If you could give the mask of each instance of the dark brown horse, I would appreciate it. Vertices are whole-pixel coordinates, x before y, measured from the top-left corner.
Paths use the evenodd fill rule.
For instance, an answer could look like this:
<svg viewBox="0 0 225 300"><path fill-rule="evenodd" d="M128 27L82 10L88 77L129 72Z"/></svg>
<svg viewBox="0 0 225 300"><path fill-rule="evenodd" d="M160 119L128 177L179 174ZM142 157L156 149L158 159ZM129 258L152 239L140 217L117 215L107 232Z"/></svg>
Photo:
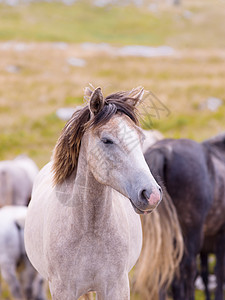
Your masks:
<svg viewBox="0 0 225 300"><path fill-rule="evenodd" d="M164 200L158 210L160 218L164 222L166 217L163 212L163 207L167 202L172 204L175 208L179 223L173 228L180 228L182 233L184 244L184 253L179 268L179 274L175 274L172 284L173 300L194 300L194 282L196 274L196 256L203 248L203 240L207 241L212 238L217 242L215 246L218 264L217 269L219 279L216 294L216 300L223 300L222 284L224 275L223 270L225 247L225 137L225 133L216 137L203 142L199 143L186 139L172 140L174 139L165 139L158 142L148 149L145 153L146 160L155 178L158 178L158 182L163 183L165 191L164 196ZM148 284L144 286L139 285L137 288L144 296L148 300L157 298L146 297L147 293L146 288L150 293L153 288L150 281L154 281L147 272L140 274L141 267L137 266L137 272L134 278L143 278L142 282L146 282L146 278L148 278ZM152 223L152 215L144 217L143 223L144 239L149 235L150 227ZM148 260L148 254L151 250L151 244L145 242L140 262ZM169 285L170 279L165 278L159 285L159 288L164 289ZM161 277L163 277L163 265L159 266ZM166 257L168 249L164 249L164 256ZM161 293L160 299L164 299L165 296ZM174 241L174 246L176 249L176 241Z"/></svg>

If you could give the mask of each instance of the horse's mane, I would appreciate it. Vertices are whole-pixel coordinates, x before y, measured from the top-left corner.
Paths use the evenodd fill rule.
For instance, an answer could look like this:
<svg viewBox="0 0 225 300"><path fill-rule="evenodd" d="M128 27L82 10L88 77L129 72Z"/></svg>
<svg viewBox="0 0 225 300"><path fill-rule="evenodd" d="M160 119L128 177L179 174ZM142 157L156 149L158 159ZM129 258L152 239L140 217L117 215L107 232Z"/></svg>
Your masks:
<svg viewBox="0 0 225 300"><path fill-rule="evenodd" d="M210 154L215 156L220 160L225 163L225 132L206 140L201 143L208 152Z"/></svg>
<svg viewBox="0 0 225 300"><path fill-rule="evenodd" d="M111 119L113 115L119 113L127 115L135 124L138 124L137 111L135 107L135 103L137 102L137 99L131 97L131 92L117 92L106 97L104 101L104 105L101 111L95 115L92 116L88 105L76 111L71 118L67 123L63 129L61 134L57 142L53 152L53 163L52 167L54 184L60 184L74 172L77 168L78 159L80 148L82 138L85 131L90 128L94 128L99 127L107 123Z"/></svg>

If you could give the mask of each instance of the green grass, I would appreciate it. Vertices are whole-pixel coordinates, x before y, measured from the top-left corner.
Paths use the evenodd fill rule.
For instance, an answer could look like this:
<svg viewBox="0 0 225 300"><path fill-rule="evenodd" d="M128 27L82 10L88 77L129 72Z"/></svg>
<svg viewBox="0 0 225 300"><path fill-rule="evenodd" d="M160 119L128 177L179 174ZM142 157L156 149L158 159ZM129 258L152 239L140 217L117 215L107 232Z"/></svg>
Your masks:
<svg viewBox="0 0 225 300"><path fill-rule="evenodd" d="M93 42L107 42L125 44L134 42L147 44L151 43L156 44L160 44L164 42L165 37L169 30L168 25L172 22L168 21L164 28L157 29L158 18L152 16L149 19L149 14L144 11L136 11L133 7L125 8L114 8L110 9L98 8L85 4L75 4L69 7L62 4L50 3L35 3L30 5L13 8L7 7L1 5L0 16L0 39L3 40L13 39L31 41L55 41L78 42L92 41Z"/></svg>
<svg viewBox="0 0 225 300"><path fill-rule="evenodd" d="M203 292L198 290L196 290L195 293L195 299L198 300L205 300L205 296Z"/></svg>
<svg viewBox="0 0 225 300"><path fill-rule="evenodd" d="M132 44L155 45L167 44L172 46L189 48L192 47L206 47L208 48L225 46L225 39L221 38L225 33L224 19L225 15L224 9L225 5L222 1L211 2L211 6L210 11L208 6L194 7L187 7L180 9L173 9L169 8L161 10L155 14L149 11L146 7L138 9L132 6L124 7L109 7L101 8L92 6L86 0L69 6L58 3L34 3L27 5L21 5L17 7L8 7L4 5L0 4L0 40L41 41L64 41L74 43L87 42L105 42L122 45ZM184 12L186 8L193 12L193 17L187 20L184 16Z"/></svg>
<svg viewBox="0 0 225 300"><path fill-rule="evenodd" d="M146 129L156 129L162 132L167 136L172 136L175 138L180 138L184 137L187 138L194 139L200 142L207 136L201 134L202 128L208 128L208 135L210 131L218 130L218 124L222 124L224 119L225 113L225 101L223 105L217 112L208 112L204 111L204 112L199 111L193 112L189 114L181 113L177 114L173 112L167 117L163 117L160 119L152 118L147 115L145 117L142 121L142 127ZM198 134L196 134L196 130L199 130ZM220 131L224 130L222 126Z"/></svg>
<svg viewBox="0 0 225 300"><path fill-rule="evenodd" d="M56 117L55 113L51 113L51 114L44 116L40 119L38 119L31 121L24 118L19 122L19 126L13 126L12 128L0 133L0 156L5 157L9 154L10 150L10 156L13 157L22 153L26 154L33 158L41 168L43 165L43 156L46 163L50 159L51 153L56 142L57 136L59 136L61 129L65 122L61 121Z"/></svg>

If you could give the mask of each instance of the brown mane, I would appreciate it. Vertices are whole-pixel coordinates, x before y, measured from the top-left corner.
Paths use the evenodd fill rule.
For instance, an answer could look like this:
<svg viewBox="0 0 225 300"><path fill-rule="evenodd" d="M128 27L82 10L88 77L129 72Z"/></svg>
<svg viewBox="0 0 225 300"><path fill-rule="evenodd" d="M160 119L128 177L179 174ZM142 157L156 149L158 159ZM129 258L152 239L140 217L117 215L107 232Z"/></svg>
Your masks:
<svg viewBox="0 0 225 300"><path fill-rule="evenodd" d="M137 113L135 106L137 99L129 97L130 92L119 92L110 95L106 97L104 102L104 106L99 113L92 117L88 105L76 111L71 118L67 123L63 129L61 134L57 142L53 152L53 164L52 168L53 174L53 180L54 184L60 184L74 172L77 168L78 159L81 142L84 133L86 129L93 127L98 127L105 124L106 122L110 120L112 116L118 113L124 114L128 116L135 124L138 124Z"/></svg>

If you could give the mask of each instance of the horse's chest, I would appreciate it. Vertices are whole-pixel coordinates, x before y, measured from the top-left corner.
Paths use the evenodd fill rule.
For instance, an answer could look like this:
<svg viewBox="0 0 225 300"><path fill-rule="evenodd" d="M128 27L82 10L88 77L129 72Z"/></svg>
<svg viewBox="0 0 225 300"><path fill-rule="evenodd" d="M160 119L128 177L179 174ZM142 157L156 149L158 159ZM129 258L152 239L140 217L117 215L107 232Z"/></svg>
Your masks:
<svg viewBox="0 0 225 300"><path fill-rule="evenodd" d="M55 277L56 275L61 278L69 278L74 282L81 284L81 281L88 282L95 286L104 281L102 278L108 278L112 276L118 276L129 271L136 261L139 254L139 245L137 250L133 250L136 247L134 239L138 245L141 239L137 237L139 230L141 235L141 229L137 226L140 222L139 218L135 215L130 218L123 212L124 208L121 206L119 210L109 214L102 222L102 218L95 223L91 218L84 220L77 218L67 218L67 222L61 222L59 228L48 233L49 236L46 247L48 250L48 256L45 260L49 262L48 267L48 274L51 273L50 277ZM128 207L127 210L132 209Z"/></svg>
<svg viewBox="0 0 225 300"><path fill-rule="evenodd" d="M118 232L102 231L104 232L92 233L94 232L84 234L79 243L75 246L74 251L75 256L77 255L83 258L85 261L90 260L94 265L96 261L99 264L106 264L112 261L123 261L128 255L129 249L128 238L124 232ZM73 242L76 244L76 241Z"/></svg>
<svg viewBox="0 0 225 300"><path fill-rule="evenodd" d="M95 279L97 272L110 272L112 267L120 273L120 269L126 267L129 254L129 246L128 239L125 233L118 232L101 231L97 233L92 231L81 234L64 236L60 243L55 243L50 251L51 260L55 263L53 267L67 273L74 273L70 275L79 278L87 276ZM55 264L56 260L59 264Z"/></svg>
<svg viewBox="0 0 225 300"><path fill-rule="evenodd" d="M59 278L68 278L68 279L74 287L82 287L81 294L88 290L95 290L101 288L107 277L107 281L114 281L117 275L119 276L128 270L128 258L129 254L128 249L128 243L126 242L117 235L109 234L108 237L102 236L95 236L91 233L87 233L78 239L72 239L65 241L64 246L58 247L54 252L56 256L51 252L51 262L50 267L51 273L49 277L53 279L57 273Z"/></svg>

